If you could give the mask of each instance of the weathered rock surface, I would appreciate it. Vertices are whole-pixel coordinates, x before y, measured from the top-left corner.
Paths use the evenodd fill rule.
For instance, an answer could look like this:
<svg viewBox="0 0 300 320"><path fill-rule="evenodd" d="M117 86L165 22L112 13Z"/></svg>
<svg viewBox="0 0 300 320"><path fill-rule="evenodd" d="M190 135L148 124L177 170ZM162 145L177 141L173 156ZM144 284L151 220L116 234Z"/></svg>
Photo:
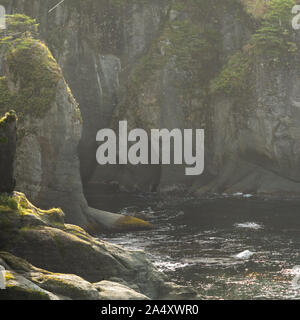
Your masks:
<svg viewBox="0 0 300 320"><path fill-rule="evenodd" d="M30 203L22 193L15 193L13 197L8 201L0 203L0 251L4 251L26 260L35 266L50 271L46 272L29 267L27 262L21 262L17 259L6 259L7 255L0 255L17 275L14 275L11 285L18 288L31 288L35 292L30 298L42 292L43 298L62 298L109 299L120 298L124 299L157 298L162 299L170 294L175 298L177 294L174 286L166 285L167 278L150 263L142 251L129 251L117 246L105 242L91 236L78 226L64 224L63 213L60 209L53 209L46 211L37 208ZM187 289L191 297L196 295L193 290ZM102 280L118 282L121 284L111 284ZM107 293L103 292L104 288L110 288ZM117 287L120 295L116 294ZM58 273L64 275L56 275L52 273ZM49 295L50 291L54 296Z"/></svg>
<svg viewBox="0 0 300 320"><path fill-rule="evenodd" d="M24 192L31 201L44 208L54 207L60 207L66 212L66 221L87 228L95 230L99 227L109 229L125 230L151 228L150 224L135 218L128 219L120 215L89 208L83 193L78 154L78 145L81 137L82 127L81 113L56 61L46 46L40 41L33 37L38 35L36 29L35 21L25 16L16 15L8 19L9 29L16 25L22 30L20 38L10 38L2 43L0 43L1 49L6 49L5 60L5 73L0 82L1 94L1 109L5 110L13 106L19 114L18 139L15 167L17 185L16 190ZM12 161L7 167L7 174L11 175ZM7 145L13 147L13 138L9 138L12 143Z"/></svg>
<svg viewBox="0 0 300 320"><path fill-rule="evenodd" d="M11 193L14 189L15 185L14 168L14 161L16 150L16 142L17 132L16 123L17 119L15 114L12 110L10 113L6 113L4 117L0 118L0 178L0 193Z"/></svg>
<svg viewBox="0 0 300 320"><path fill-rule="evenodd" d="M95 286L99 292L99 295L101 299L106 300L148 300L149 298L144 295L138 293L132 289L125 286L124 285L109 281L102 281L100 282L95 284Z"/></svg>
<svg viewBox="0 0 300 320"><path fill-rule="evenodd" d="M149 49L152 40L156 37L168 11L168 0L143 2L137 1L89 0L84 2L67 2L49 15L46 13L53 4L50 0L19 0L7 4L7 11L14 13L23 13L36 18L40 23L42 35L50 47L63 70L64 75L69 84L76 99L79 103L84 120L83 125L83 134L79 149L81 162L81 172L84 182L90 177L95 166L96 133L99 129L109 126L115 108L119 102L118 92L120 88L121 78L130 72L130 68L143 53Z"/></svg>
<svg viewBox="0 0 300 320"><path fill-rule="evenodd" d="M6 289L0 291L0 300L148 300L149 298L123 285L108 281L103 281L93 284L75 275L67 274L54 273L35 267L26 261L16 257L6 252L0 252L0 263L4 268Z"/></svg>
<svg viewBox="0 0 300 320"><path fill-rule="evenodd" d="M298 193L298 139L297 126L299 97L297 56L288 66L274 54L269 55L268 49L272 41L261 27L268 22L268 13L276 9L281 21L270 21L277 39L288 34L289 40L281 49L286 57L294 50L299 48L299 36L290 28L292 0L255 1L255 5L248 0L200 1L167 1L119 2L111 0L90 0L84 4L63 4L48 17L49 1L30 0L7 4L9 11L26 13L37 18L41 25L43 37L53 50L80 105L84 121L83 136L80 149L81 170L84 181L103 182L117 182L122 189L151 191L190 190L198 192L230 192L235 191L265 193ZM200 177L185 177L183 166L137 166L97 167L96 172L92 172L95 167L95 132L104 127L116 128L116 121L129 120L130 127L155 128L204 128L206 133L206 161L205 174ZM250 39L263 33L265 57L262 61L259 57L246 76L254 81L248 83L248 94L252 95L252 101L241 101L232 94L217 93L210 90L210 82L217 79L232 57L243 48L256 47ZM59 39L53 35L58 32L62 35Z"/></svg>

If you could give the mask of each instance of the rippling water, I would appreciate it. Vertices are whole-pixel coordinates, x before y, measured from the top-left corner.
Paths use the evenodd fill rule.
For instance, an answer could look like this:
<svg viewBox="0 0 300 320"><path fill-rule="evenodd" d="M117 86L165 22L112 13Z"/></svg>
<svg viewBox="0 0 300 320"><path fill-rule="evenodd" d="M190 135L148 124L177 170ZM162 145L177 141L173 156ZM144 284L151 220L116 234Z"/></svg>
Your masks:
<svg viewBox="0 0 300 320"><path fill-rule="evenodd" d="M149 195L118 194L102 196L94 189L88 191L87 195L90 205L102 209L129 214L141 213L141 217L151 222L155 227L154 231L117 234L99 236L103 239L130 249L143 249L158 268L167 274L175 282L193 287L202 299L300 299L300 289L292 286L292 279L300 272L292 268L300 264L300 201L290 200L276 200L258 199L249 195L237 194L231 197L214 197L203 199L164 197Z"/></svg>

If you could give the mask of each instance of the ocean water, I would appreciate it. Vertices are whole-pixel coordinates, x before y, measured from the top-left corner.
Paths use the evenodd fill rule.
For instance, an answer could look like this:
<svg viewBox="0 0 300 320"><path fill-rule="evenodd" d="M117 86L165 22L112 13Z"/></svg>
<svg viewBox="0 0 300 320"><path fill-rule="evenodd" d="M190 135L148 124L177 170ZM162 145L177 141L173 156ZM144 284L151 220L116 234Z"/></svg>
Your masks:
<svg viewBox="0 0 300 320"><path fill-rule="evenodd" d="M167 274L171 280L177 283L192 287L197 291L200 299L300 299L300 289L297 285L297 277L300 273L300 246L300 200L277 200L265 199L243 194L216 196L200 199L189 197L161 196L150 194L137 195L133 194L115 193L105 195L94 188L86 192L90 206L124 214L135 214L151 222L155 227L153 231L148 231L112 234L100 234L100 238L132 250L143 249L159 270Z"/></svg>

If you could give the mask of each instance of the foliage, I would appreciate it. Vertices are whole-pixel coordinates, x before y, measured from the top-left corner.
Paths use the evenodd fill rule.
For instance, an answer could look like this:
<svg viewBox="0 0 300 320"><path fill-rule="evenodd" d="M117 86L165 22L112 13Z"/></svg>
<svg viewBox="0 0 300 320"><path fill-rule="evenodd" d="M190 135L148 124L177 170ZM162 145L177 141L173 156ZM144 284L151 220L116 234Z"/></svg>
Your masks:
<svg viewBox="0 0 300 320"><path fill-rule="evenodd" d="M43 117L48 110L55 97L57 84L60 78L62 78L61 71L49 50L42 42L34 38L32 32L38 27L34 20L22 15L9 16L9 35L13 31L19 31L18 36L9 36L0 40L0 46L5 47L6 51L6 63L10 78L4 77L0 78L0 111L6 111L13 107L18 113L21 119L24 114L29 114L38 117Z"/></svg>
<svg viewBox="0 0 300 320"><path fill-rule="evenodd" d="M212 81L211 86L212 92L220 91L226 94L234 94L238 95L250 87L251 76L255 62L260 55L268 64L285 64L287 65L293 62L293 57L299 52L294 37L294 33L291 24L292 19L291 10L295 4L295 0L271 0L268 4L264 14L264 18L260 25L252 37L248 45L242 50L231 57L218 76Z"/></svg>
<svg viewBox="0 0 300 320"><path fill-rule="evenodd" d="M203 32L200 27L189 20L182 21L176 21L168 27L166 35L169 41L168 45L165 45L165 49L166 55L170 58L175 56L175 61L178 68L185 71L190 79L191 79L198 84L205 85L207 74L211 73L214 69L216 58L217 60L216 53L217 52L216 43L217 35L211 31L207 31Z"/></svg>
<svg viewBox="0 0 300 320"><path fill-rule="evenodd" d="M248 79L249 75L251 72L251 64L249 58L243 51L237 53L230 58L228 62L222 70L218 77L212 81L211 88L212 92L221 91L227 94L236 93L240 93L244 90L248 88L249 84Z"/></svg>
<svg viewBox="0 0 300 320"><path fill-rule="evenodd" d="M261 26L254 35L252 40L252 44L257 54L258 53L262 53L271 57L278 58L285 55L288 57L290 53L294 53L297 51L297 47L294 41L293 36L294 35L291 24L292 19L291 8L296 4L295 0L272 0L268 5L264 20L263 21Z"/></svg>
<svg viewBox="0 0 300 320"><path fill-rule="evenodd" d="M252 15L257 19L260 19L264 17L267 7L269 0L241 0L241 1L246 8L247 12Z"/></svg>

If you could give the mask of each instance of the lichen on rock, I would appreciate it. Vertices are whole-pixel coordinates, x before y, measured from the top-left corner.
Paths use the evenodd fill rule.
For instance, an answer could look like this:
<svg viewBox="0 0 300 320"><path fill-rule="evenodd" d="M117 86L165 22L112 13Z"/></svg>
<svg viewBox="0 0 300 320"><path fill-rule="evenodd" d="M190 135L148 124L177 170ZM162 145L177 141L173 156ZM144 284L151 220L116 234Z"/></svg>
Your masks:
<svg viewBox="0 0 300 320"><path fill-rule="evenodd" d="M0 197L0 250L7 253L0 253L0 258L6 261L13 276L8 282L13 289L11 297L15 294L17 298L21 296L15 292L21 291L22 297L26 294L24 287L35 291L27 293L28 299L35 299L38 292L45 298L98 299L108 299L118 297L123 299L130 298L144 299L151 298L162 298L173 290L171 286L165 286L166 276L159 272L148 260L142 251L128 251L118 246L112 245L90 235L78 226L64 224L63 215L61 209L42 210L37 208L30 203L22 193L15 193L12 197ZM124 285L101 283L101 280L114 281L117 277ZM111 293L105 293L103 287L110 287ZM49 271L43 271L32 266L32 264ZM119 295L116 295L114 287L119 289ZM28 280L34 286L28 284Z"/></svg>
<svg viewBox="0 0 300 320"><path fill-rule="evenodd" d="M53 273L36 267L24 260L16 257L7 252L0 252L0 263L4 265L6 269L5 272L6 290L0 290L0 300L112 300L116 299L125 300L148 300L149 298L124 285L109 281L101 281L97 283L91 283L76 275L70 274Z"/></svg>

